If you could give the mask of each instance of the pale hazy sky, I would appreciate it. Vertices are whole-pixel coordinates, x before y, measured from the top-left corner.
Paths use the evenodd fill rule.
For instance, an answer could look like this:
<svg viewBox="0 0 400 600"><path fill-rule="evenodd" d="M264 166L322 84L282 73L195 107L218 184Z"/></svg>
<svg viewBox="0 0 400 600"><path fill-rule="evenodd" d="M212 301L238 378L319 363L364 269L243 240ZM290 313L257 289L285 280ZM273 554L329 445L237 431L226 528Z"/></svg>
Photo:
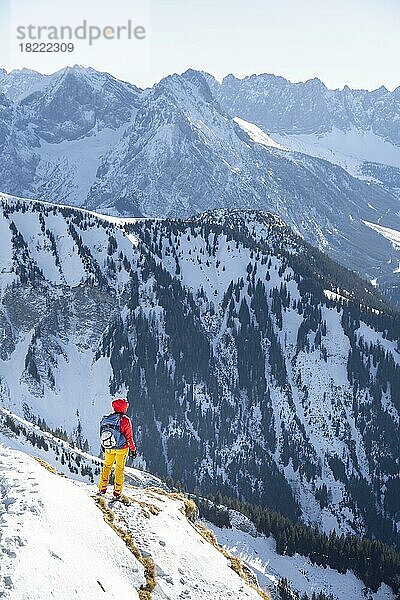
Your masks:
<svg viewBox="0 0 400 600"><path fill-rule="evenodd" d="M101 69L142 86L149 85L170 73L183 71L190 67L205 70L220 78L229 73L239 76L266 72L284 76L295 82L317 76L330 87L342 87L346 83L351 86L373 89L383 84L391 90L400 85L400 0L204 0L197 2L180 0L59 0L1 0L1 65L8 69L26 66L45 72L51 72L66 65L76 63ZM136 24L145 24L149 33L146 41L104 41L89 47L83 43L70 55L35 55L20 52L15 34L16 25L28 22L46 24L57 22L57 17L61 23L76 25L84 18L94 24L123 24L128 17Z"/></svg>

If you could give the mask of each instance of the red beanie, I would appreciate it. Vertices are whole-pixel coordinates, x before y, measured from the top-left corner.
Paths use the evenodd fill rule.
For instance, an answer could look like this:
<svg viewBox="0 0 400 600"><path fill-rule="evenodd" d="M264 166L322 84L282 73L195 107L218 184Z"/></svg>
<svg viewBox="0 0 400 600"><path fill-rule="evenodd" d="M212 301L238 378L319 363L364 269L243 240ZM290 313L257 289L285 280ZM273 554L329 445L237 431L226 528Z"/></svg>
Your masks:
<svg viewBox="0 0 400 600"><path fill-rule="evenodd" d="M117 398L112 402L112 406L115 412L120 413L126 413L129 405L127 399L123 398Z"/></svg>

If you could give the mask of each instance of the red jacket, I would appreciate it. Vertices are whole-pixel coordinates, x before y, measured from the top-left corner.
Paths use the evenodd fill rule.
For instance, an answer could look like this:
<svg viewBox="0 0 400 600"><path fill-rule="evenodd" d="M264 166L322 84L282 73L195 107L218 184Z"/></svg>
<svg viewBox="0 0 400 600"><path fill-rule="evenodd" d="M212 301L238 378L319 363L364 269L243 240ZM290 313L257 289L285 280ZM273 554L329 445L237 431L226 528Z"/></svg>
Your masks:
<svg viewBox="0 0 400 600"><path fill-rule="evenodd" d="M136 447L133 439L133 435L131 422L129 417L125 414L129 405L126 399L122 398L117 398L112 403L112 407L116 413L121 413L121 417L120 424L121 433L126 437L127 443L124 448L130 447L129 448L132 452L136 451Z"/></svg>
<svg viewBox="0 0 400 600"><path fill-rule="evenodd" d="M127 440L127 444L124 448L128 447L132 451L136 451L135 441L134 443L133 436L132 425L129 417L125 415L124 414L121 418L120 423L121 433L125 436Z"/></svg>

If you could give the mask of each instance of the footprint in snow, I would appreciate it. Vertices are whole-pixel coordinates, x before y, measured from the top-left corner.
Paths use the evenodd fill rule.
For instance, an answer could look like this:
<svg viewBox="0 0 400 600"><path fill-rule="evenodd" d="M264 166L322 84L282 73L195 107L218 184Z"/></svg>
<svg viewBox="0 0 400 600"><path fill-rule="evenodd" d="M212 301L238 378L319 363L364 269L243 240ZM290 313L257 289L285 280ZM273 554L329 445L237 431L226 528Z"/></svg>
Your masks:
<svg viewBox="0 0 400 600"><path fill-rule="evenodd" d="M13 584L12 580L10 576L5 576L3 579L4 587L7 589L11 589L13 588Z"/></svg>
<svg viewBox="0 0 400 600"><path fill-rule="evenodd" d="M3 503L6 510L8 510L9 507L16 502L16 498L12 497L8 497L4 499Z"/></svg>
<svg viewBox="0 0 400 600"><path fill-rule="evenodd" d="M166 582L172 585L173 585L173 581L172 577L168 574L158 565L156 565L157 578L162 579Z"/></svg>

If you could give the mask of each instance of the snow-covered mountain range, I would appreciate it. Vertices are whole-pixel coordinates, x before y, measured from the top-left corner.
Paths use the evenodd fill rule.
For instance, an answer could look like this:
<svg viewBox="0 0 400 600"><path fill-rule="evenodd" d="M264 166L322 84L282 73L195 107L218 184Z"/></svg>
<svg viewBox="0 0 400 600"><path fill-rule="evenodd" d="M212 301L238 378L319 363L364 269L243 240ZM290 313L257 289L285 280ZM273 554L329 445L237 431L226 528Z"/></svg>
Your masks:
<svg viewBox="0 0 400 600"><path fill-rule="evenodd" d="M99 415L108 412L111 393L126 393L130 401L142 460L150 471L183 482L190 491L199 486L204 493L221 492L267 506L328 531L356 532L395 542L399 510L397 490L399 451L399 317L372 287L303 242L277 218L267 213L250 211L214 211L185 220L125 220L64 207L3 196L0 212L1 255L0 390L2 405L30 420L42 419L51 430L62 427L68 436L97 455Z"/></svg>
<svg viewBox="0 0 400 600"><path fill-rule="evenodd" d="M368 92L347 89L330 91L317 79L298 85L274 76L255 76L239 80L231 76L219 83L209 75L192 70L165 78L151 89L141 90L110 75L75 66L48 76L25 70L0 75L0 136L0 191L127 216L180 217L217 208L247 208L265 210L278 214L299 234L340 262L381 286L393 301L398 302L399 247L368 223L400 231L398 211L400 154L398 134L399 110L398 90Z"/></svg>

